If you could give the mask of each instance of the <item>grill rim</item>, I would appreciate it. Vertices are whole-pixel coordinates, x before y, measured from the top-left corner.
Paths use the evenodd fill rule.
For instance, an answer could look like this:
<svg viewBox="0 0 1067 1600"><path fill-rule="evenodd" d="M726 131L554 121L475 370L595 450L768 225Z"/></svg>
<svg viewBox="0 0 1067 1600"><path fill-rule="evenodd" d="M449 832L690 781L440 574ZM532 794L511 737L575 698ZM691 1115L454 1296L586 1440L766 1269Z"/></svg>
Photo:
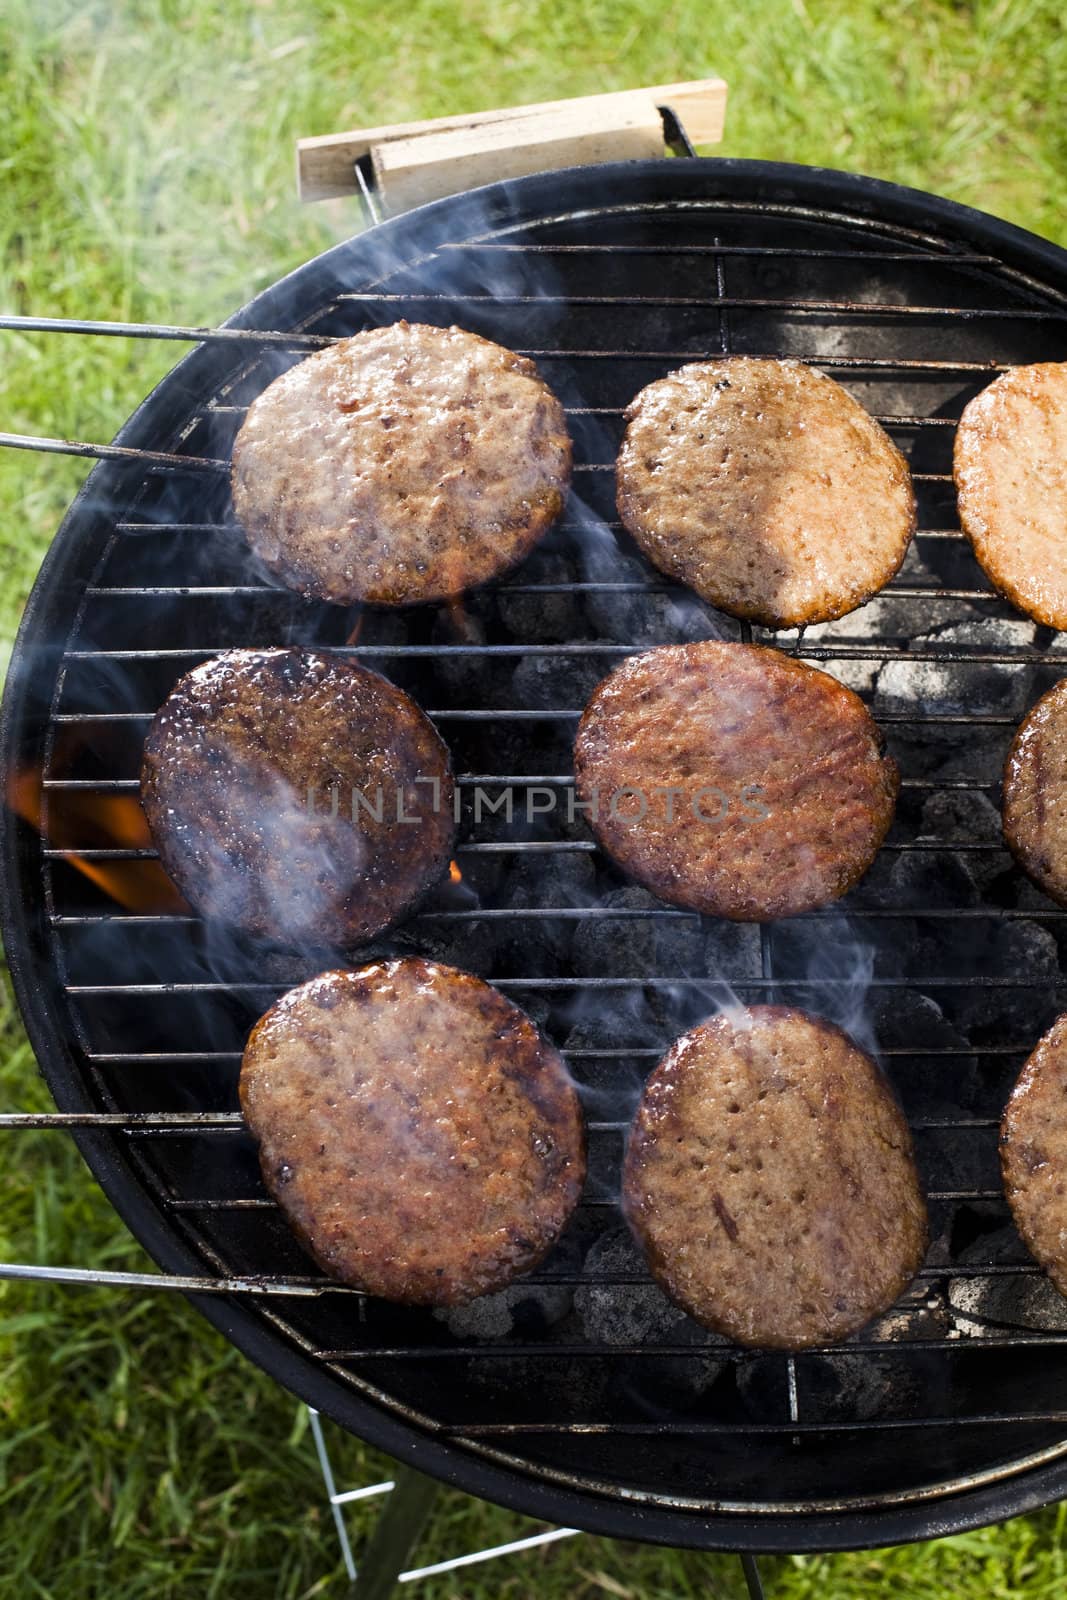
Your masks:
<svg viewBox="0 0 1067 1600"><path fill-rule="evenodd" d="M605 1493L552 1483L552 1468L527 1468L488 1446L430 1434L348 1388L290 1343L281 1346L268 1317L214 1296L188 1296L217 1328L272 1377L367 1440L444 1481L526 1513L616 1536L729 1550L850 1549L931 1537L1033 1509L1067 1492L1067 1462L1026 1467L981 1488L964 1488L899 1507L805 1513L693 1512L669 1497L645 1498L612 1484ZM879 229L903 227L943 249L946 243L983 248L1041 293L1067 296L1067 254L1047 240L958 203L861 175L770 162L678 159L574 169L488 186L440 201L371 229L315 258L320 267L343 255L348 282L354 269L368 269L367 290L402 264L410 268L467 229L466 241L581 211L584 203L601 214L651 205L736 201L739 207L777 206L846 218ZM143 478L143 467L103 461L92 471L62 522L45 557L18 629L0 712L0 758L7 774L28 757L41 768L50 730L49 714L33 684L43 680L52 696L78 602L114 524L97 512L94 538L71 526L92 514L93 500L111 503ZM49 944L46 895L40 887L31 901L17 894L28 872L39 882L45 843L5 807L0 813L0 862L5 872L0 921L15 993L37 1060L62 1111L94 1110L69 1042L60 979ZM79 1127L73 1136L109 1199L141 1244L168 1272L203 1271L204 1259L153 1201L114 1135ZM161 390L183 375L191 392L217 392L219 371L235 376L225 344L208 342L187 353L116 434L115 444L148 448L174 436ZM265 314L285 299L291 273L266 289L225 323L225 328L273 328L278 319Z"/></svg>

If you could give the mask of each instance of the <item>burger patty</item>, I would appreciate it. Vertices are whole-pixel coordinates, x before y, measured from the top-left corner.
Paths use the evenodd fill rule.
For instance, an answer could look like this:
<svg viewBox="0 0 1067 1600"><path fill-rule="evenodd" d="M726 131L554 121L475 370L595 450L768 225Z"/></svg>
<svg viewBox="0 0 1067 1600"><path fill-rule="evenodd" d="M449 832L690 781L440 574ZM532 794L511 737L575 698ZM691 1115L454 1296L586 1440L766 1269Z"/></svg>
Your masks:
<svg viewBox="0 0 1067 1600"><path fill-rule="evenodd" d="M650 1076L635 1117L625 1157L622 1198L626 1215L664 1292L701 1323L747 1346L793 1349L842 1339L890 1307L918 1270L926 1248L927 1218L906 1121L877 1065L839 1029L819 1018L785 1007L759 1006L718 1016L681 1037Z"/></svg>
<svg viewBox="0 0 1067 1600"><path fill-rule="evenodd" d="M142 772L142 803L163 864L190 903L202 913L262 935L347 947L361 943L394 921L442 873L452 849L454 787L448 750L425 715L407 695L376 674L351 662L302 650L231 650L203 663L180 680L157 714L146 739Z"/></svg>
<svg viewBox="0 0 1067 1600"><path fill-rule="evenodd" d="M327 1272L374 1295L411 1304L452 1305L502 1288L537 1264L553 1246L577 1203L585 1175L585 1131L578 1098L560 1057L521 1010L475 976L423 959L409 958L324 973L283 996L255 1026L244 1053L240 1077L241 1108L259 1147L263 1179L304 1245Z"/></svg>
<svg viewBox="0 0 1067 1600"><path fill-rule="evenodd" d="M1044 1267L1060 1294L1067 1294L1067 1015L1061 1015L1041 1039L1023 1067L1007 1105L1001 1122L1000 1151L1004 1190L1019 1234L1034 1258Z"/></svg>
<svg viewBox="0 0 1067 1600"><path fill-rule="evenodd" d="M581 719L575 746L575 784L599 842L625 870L665 900L710 914L749 922L790 915L831 902L853 886L870 865L892 821L899 781L896 765L883 751L882 735L859 698L829 675L766 647L709 641L659 648L629 659L596 689Z"/></svg>
<svg viewBox="0 0 1067 1600"><path fill-rule="evenodd" d="M855 609L885 585L902 564L916 524L915 498L906 462L885 432L841 386L802 362L736 356L688 365L641 390L626 412L628 424L617 466L617 502L623 523L651 562L722 610L775 628L827 621Z"/></svg>
<svg viewBox="0 0 1067 1600"><path fill-rule="evenodd" d="M561 512L570 475L571 449L563 409L530 361L472 333L401 321L348 338L290 368L253 402L233 447L232 482L234 508L256 553L284 583L305 595L340 603L360 601L399 605L448 597L488 580L525 557Z"/></svg>
<svg viewBox="0 0 1067 1600"><path fill-rule="evenodd" d="M1005 839L1013 854L1028 875L1055 900L1067 905L1067 679L1061 680L1036 703L1017 730L1005 767L1002 816Z"/></svg>
<svg viewBox="0 0 1067 1600"><path fill-rule="evenodd" d="M954 473L961 524L990 580L1015 606L1039 622L1057 629L1067 628L1067 364L1050 362L1014 368L1000 376L966 406L957 429L954 450Z"/></svg>

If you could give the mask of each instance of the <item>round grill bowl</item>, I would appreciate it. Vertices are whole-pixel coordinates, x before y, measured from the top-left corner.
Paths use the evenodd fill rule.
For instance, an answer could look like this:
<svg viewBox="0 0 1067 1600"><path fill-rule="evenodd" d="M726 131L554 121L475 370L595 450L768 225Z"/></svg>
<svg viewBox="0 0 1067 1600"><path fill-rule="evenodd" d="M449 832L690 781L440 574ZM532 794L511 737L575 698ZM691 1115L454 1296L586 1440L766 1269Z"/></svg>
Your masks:
<svg viewBox="0 0 1067 1600"><path fill-rule="evenodd" d="M1059 673L1058 641L992 596L957 528L950 475L953 420L1001 365L1067 357L1067 255L984 215L910 191L844 174L762 163L675 160L550 174L463 195L380 226L304 266L243 309L227 327L337 336L398 317L464 326L533 356L570 410L578 471L564 522L522 567L454 609L364 613L354 646L355 613L306 603L270 584L233 526L225 470L109 461L95 468L55 538L26 611L6 687L1 745L14 811L3 818L4 939L32 1045L61 1111L169 1115L171 1125L78 1130L79 1147L124 1220L167 1272L261 1280L275 1290L323 1287L260 1186L253 1147L234 1115L210 1129L189 1124L196 1112L235 1113L239 1053L250 1025L279 991L318 970L322 953L266 948L158 906L147 891L135 777L147 722L177 677L214 648L291 643L348 648L415 694L452 745L457 769L497 798L503 779L538 780L561 798L553 814L525 824L520 781L513 824L485 811L458 854L465 881L411 918L387 948L423 951L482 972L533 1013L567 1054L591 1117L591 1184L577 1220L553 1258L517 1291L448 1319L344 1292L199 1295L203 1312L258 1365L352 1431L437 1478L539 1517L622 1537L749 1551L864 1547L958 1530L1043 1504L1067 1491L1067 1310L1022 1251L998 1189L995 1122L1024 1053L1066 1002L1060 972L1063 915L1019 880L999 841L996 782L1014 724ZM882 724L905 777L897 825L871 874L840 910L761 929L728 927L668 910L624 882L565 808L574 721L592 687L628 650L685 638L750 635L653 574L614 524L611 466L626 404L643 385L685 360L728 352L805 356L843 382L888 425L917 474L921 531L906 567L887 592L853 616L807 633L801 653L860 690ZM842 1348L789 1358L736 1351L670 1310L628 1245L615 1202L623 1132L643 1075L675 1035L713 1009L728 983L739 996L809 1005L876 1041L913 1125L931 1204L933 1245L921 1279L895 1313ZM199 345L159 386L119 434L120 445L224 462L247 401L314 341L232 338Z"/></svg>

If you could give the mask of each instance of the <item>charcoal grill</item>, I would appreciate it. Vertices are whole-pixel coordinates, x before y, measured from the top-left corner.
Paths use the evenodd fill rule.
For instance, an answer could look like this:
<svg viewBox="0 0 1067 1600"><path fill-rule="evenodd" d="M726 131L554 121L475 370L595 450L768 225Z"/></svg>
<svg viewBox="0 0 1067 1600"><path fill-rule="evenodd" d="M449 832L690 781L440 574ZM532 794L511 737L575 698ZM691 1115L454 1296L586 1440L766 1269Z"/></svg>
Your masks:
<svg viewBox="0 0 1067 1600"><path fill-rule="evenodd" d="M336 1421L424 1472L529 1514L611 1535L740 1551L858 1548L959 1530L1040 1505L1067 1491L1067 1312L1013 1232L997 1178L996 1121L1021 1060L1067 999L1060 963L1065 917L1013 869L999 835L996 784L1014 726L1067 660L1062 638L1017 616L987 587L957 526L950 473L953 425L966 401L1008 364L1067 357L1067 253L1005 224L933 197L853 176L777 164L679 159L553 173L462 195L376 227L294 272L217 330L62 323L66 331L199 340L109 446L4 439L101 456L47 555L15 648L3 709L5 940L26 1025L60 1113L5 1121L69 1127L112 1202L164 1271L253 1360ZM552 1258L514 1291L449 1316L390 1306L322 1279L264 1192L236 1107L236 1073L247 1028L278 992L320 968L328 954L266 947L206 925L167 899L136 804L140 744L152 714L180 673L223 647L282 643L353 652L413 693L449 740L468 802L512 791L515 807L470 818L456 858L463 880L446 886L381 949L425 952L483 973L533 1013L567 1055L590 1116L591 1180L577 1219ZM840 1348L788 1357L738 1351L671 1310L629 1245L616 1204L621 1139L644 1074L674 1036L730 993L810 1006L876 1044L910 1117L930 1198L933 1244L914 1290L889 1316ZM358 613L304 602L269 582L233 526L225 464L245 406L279 370L332 339L398 316L470 328L534 357L567 406L576 446L575 488L560 526L522 568L456 606ZM870 874L841 907L761 928L721 924L663 906L619 876L567 809L572 731L589 690L629 650L705 636L765 639L829 669L869 701L904 774L898 822ZM805 357L844 383L887 427L911 459L921 528L902 574L860 612L800 635L747 630L651 572L615 522L611 472L625 405L641 386L688 359L727 352ZM523 797L531 786L559 803L527 820Z"/></svg>

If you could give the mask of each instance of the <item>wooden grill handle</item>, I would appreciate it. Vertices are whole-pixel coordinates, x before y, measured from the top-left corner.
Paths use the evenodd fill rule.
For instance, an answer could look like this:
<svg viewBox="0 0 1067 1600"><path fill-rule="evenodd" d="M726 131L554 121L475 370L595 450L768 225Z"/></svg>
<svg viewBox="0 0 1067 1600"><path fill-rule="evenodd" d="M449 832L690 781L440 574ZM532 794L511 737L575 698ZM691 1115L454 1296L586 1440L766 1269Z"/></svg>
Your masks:
<svg viewBox="0 0 1067 1600"><path fill-rule="evenodd" d="M303 202L344 196L360 191L355 163L370 173L382 207L392 214L490 181L608 160L647 159L663 155L664 139L660 107L672 108L695 146L718 142L722 137L728 88L721 78L710 78L422 121L402 123L302 139L297 144L298 191Z"/></svg>

